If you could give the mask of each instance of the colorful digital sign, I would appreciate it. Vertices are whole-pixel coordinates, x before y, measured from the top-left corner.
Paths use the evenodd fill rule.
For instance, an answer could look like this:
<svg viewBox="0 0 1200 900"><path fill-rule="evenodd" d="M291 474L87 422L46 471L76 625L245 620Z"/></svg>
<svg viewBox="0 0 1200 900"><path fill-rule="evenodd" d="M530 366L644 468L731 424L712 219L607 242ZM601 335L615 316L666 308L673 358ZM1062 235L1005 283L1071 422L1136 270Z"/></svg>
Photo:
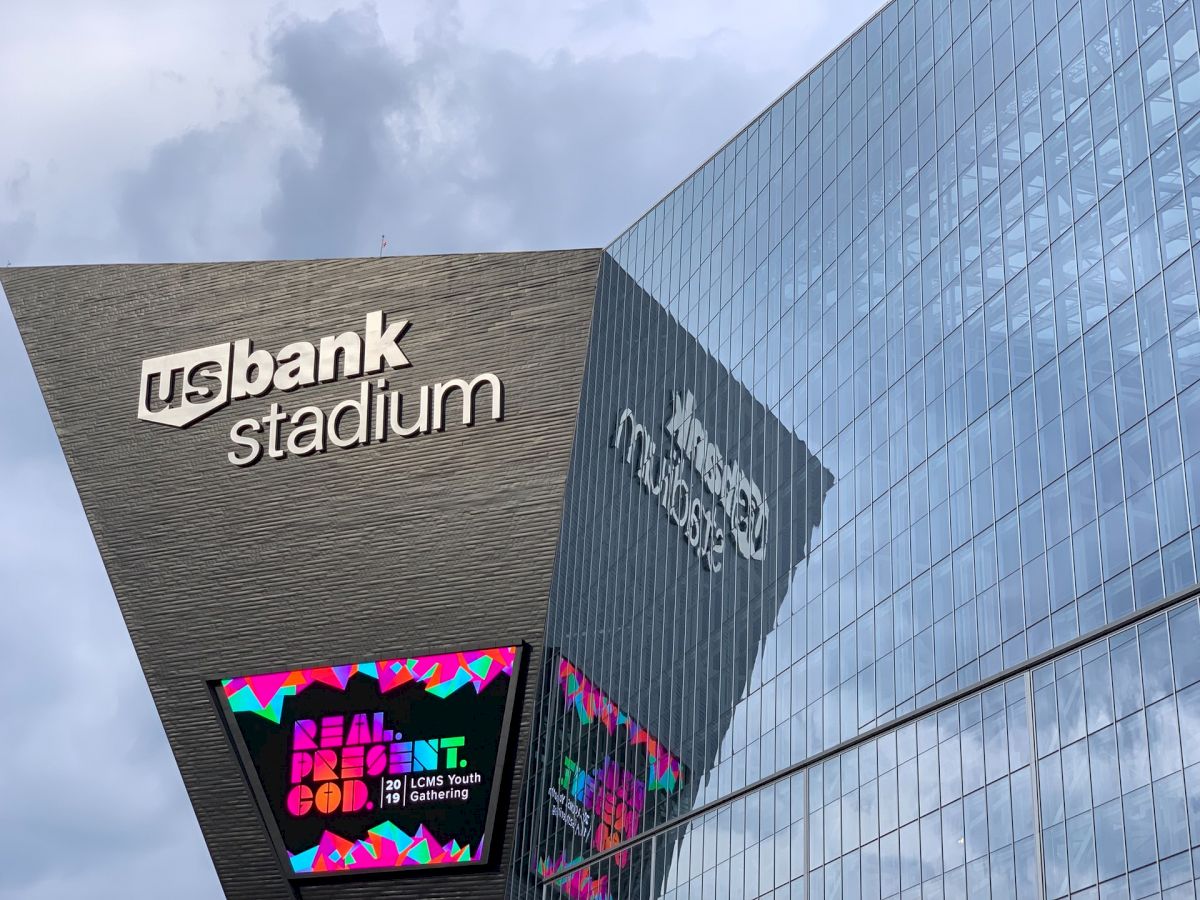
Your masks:
<svg viewBox="0 0 1200 900"><path fill-rule="evenodd" d="M612 900L609 881L616 872L628 873L633 862L629 850L619 850L596 866L589 865L557 878L557 873L577 864L589 855L606 853L641 833L649 804L670 804L675 801L685 778L680 760L565 657L558 657L556 673L562 713L557 724L569 749L562 757L557 779L548 785L547 798L549 819L562 825L558 836L564 848L554 856L538 856L534 864L537 877L551 881L560 893L574 900ZM624 875L638 883L652 874L641 870L634 876Z"/></svg>
<svg viewBox="0 0 1200 900"><path fill-rule="evenodd" d="M520 646L493 648L309 668L224 679L215 684L218 700L286 871L292 877L482 865L488 861L494 819L502 778L519 672Z"/></svg>

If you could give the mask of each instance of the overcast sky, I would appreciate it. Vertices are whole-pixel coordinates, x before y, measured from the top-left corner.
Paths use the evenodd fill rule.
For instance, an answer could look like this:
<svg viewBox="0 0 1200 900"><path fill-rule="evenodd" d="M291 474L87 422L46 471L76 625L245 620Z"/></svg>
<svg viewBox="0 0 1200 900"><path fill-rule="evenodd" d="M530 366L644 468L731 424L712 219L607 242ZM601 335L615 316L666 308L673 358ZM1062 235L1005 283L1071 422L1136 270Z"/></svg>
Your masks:
<svg viewBox="0 0 1200 900"><path fill-rule="evenodd" d="M396 0L378 4L57 0L54 4L0 0L0 265L181 261L375 255L382 232L394 254L600 246L608 243L870 15L879 0L662 0L504 0L500 3ZM0 778L0 900L220 898L220 889L6 303L0 303Z"/></svg>

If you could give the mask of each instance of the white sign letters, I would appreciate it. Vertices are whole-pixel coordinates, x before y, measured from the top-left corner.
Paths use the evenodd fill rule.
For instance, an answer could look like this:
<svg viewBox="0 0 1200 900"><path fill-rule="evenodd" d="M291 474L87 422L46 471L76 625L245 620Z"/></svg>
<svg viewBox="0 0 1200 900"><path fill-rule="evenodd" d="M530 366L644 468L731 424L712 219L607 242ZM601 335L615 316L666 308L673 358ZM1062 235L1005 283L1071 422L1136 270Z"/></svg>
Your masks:
<svg viewBox="0 0 1200 900"><path fill-rule="evenodd" d="M285 392L344 379L379 375L413 365L399 344L410 327L407 319L389 323L383 311L367 313L361 335L353 331L285 345L275 353L256 348L251 340L245 339L148 359L142 363L137 418L177 428L186 428L234 401L263 396L273 390ZM362 381L357 396L337 402L328 412L317 406L304 406L289 414L275 401L265 416L238 419L228 433L236 448L226 456L236 466L249 466L266 455L275 459L325 452L329 447L346 448L387 440L390 435L406 438L445 430L451 399L461 402L461 425L470 426L476 422L476 403L486 394L484 409L493 421L504 420L504 386L498 375L487 372L468 380L458 378L420 387L406 412L404 394L390 389L384 376Z"/></svg>

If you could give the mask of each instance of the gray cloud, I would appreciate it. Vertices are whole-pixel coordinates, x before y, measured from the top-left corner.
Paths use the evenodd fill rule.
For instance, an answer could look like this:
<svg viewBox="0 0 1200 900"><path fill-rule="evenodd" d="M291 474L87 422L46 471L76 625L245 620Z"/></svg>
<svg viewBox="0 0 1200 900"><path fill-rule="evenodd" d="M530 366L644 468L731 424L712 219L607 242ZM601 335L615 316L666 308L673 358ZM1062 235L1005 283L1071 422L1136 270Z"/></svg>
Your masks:
<svg viewBox="0 0 1200 900"><path fill-rule="evenodd" d="M22 209L30 176L30 170L28 164L22 164L16 173L4 181L0 195L3 199L3 203L0 207L0 265L7 265L14 261L23 259L33 241L36 224L35 216L28 209Z"/></svg>
<svg viewBox="0 0 1200 900"><path fill-rule="evenodd" d="M105 52L95 90L67 61L46 63L72 90L52 86L18 110L44 109L73 124L86 95L113 132L86 146L57 121L39 130L46 144L18 149L35 164L0 169L0 262L103 260L171 261L372 254L383 231L396 253L605 245L731 134L781 87L713 44L672 57L642 50L535 56L479 44L448 1L430 0L404 36L386 30L372 5L318 19L283 18L253 36L257 57L237 57L229 79L213 76L229 57L231 41L165 35L181 74L148 76L124 55ZM16 774L0 803L0 858L21 861L0 866L0 900L211 898L221 893L12 320L0 306L0 581L6 621L0 632L0 771ZM627 26L658 27L642 0L576 3L565 16L569 28L623 48ZM102 22L126 35L131 23L204 22L203 5L122 8L77 3L68 19L83 33ZM255 28L249 5L212 17L223 28ZM24 52L0 56L26 68L42 57L27 41ZM526 22L562 12L551 5L523 11ZM240 72L252 62L260 68L243 83ZM689 24L697 14L689 4L679 5ZM206 105L192 120L188 101ZM47 19L46 34L67 33ZM169 110L162 97L184 98ZM210 42L224 49L209 59Z"/></svg>
<svg viewBox="0 0 1200 900"><path fill-rule="evenodd" d="M146 261L228 258L363 255L373 251L383 231L394 251L402 253L596 245L610 240L744 117L753 88L745 75L717 59L661 59L642 53L615 59L576 59L562 53L537 63L511 52L466 45L453 8L438 4L419 22L408 51L390 44L370 7L317 20L289 19L278 24L263 43L264 75L256 97L223 123L192 129L158 144L119 180L114 212L131 257ZM0 644L6 672L24 676L0 680L0 770L28 773L0 805L0 841L23 862L21 869L0 868L0 900L37 900L61 896L148 897L163 889L184 900L221 894L187 800L12 323L6 309L0 317L0 377L8 388L0 400L0 493L0 583L11 602ZM0 246L23 258L35 227L29 213L0 212ZM3 210L21 210L27 177L23 171L5 183Z"/></svg>
<svg viewBox="0 0 1200 900"><path fill-rule="evenodd" d="M274 34L270 49L271 77L297 107L303 124L315 137L316 148L310 159L300 148L288 148L279 160L278 195L264 213L272 240L271 255L308 257L364 254L371 245L377 228L366 219L379 207L380 191L390 195L393 184L405 178L404 165L420 138L411 114L418 102L416 79L408 64L388 50L372 12L338 12L323 22L294 22ZM401 130L394 138L389 126L394 122Z"/></svg>
<svg viewBox="0 0 1200 900"><path fill-rule="evenodd" d="M61 452L10 311L5 304L0 306L0 385L4 386L0 394L0 439L0 497L17 498L6 490L11 479L14 486L21 484L13 473L16 468L34 461L60 459ZM7 597L3 590L17 574L7 572L0 564L0 597ZM0 515L16 505L0 502ZM89 534L86 546L91 548L93 544ZM0 545L0 560L4 559L4 549ZM5 682L0 678L0 690Z"/></svg>
<svg viewBox="0 0 1200 900"><path fill-rule="evenodd" d="M415 47L406 53L388 43L373 8L338 12L323 20L288 20L271 34L265 46L266 86L278 91L298 118L302 130L270 160L251 160L270 124L257 116L189 133L155 148L148 166L128 177L121 204L122 225L149 260L192 258L199 249L215 256L319 257L369 255L385 232L392 251L410 253L603 245L608 242L743 122L756 97L767 93L745 70L717 57L663 58L640 52L617 58L574 58L562 52L540 63L510 52L464 44L453 6L436 4L415 30ZM231 242L223 212L212 205L231 196L221 182L242 185L240 220L252 216L244 200L262 196L260 235L247 224Z"/></svg>
<svg viewBox="0 0 1200 900"><path fill-rule="evenodd" d="M0 812L0 900L38 900L80 895L101 900L128 898L131 870L139 880L158 874L182 900L221 895L148 692L54 436L8 310L0 306L0 422L0 497L0 594L4 602L4 626L0 631L0 655L6 676L0 679L0 771L6 773Z"/></svg>
<svg viewBox="0 0 1200 900"><path fill-rule="evenodd" d="M119 216L129 226L128 235L136 244L136 257L140 260L185 260L218 258L238 248L244 248L236 257L251 254L262 246L261 228L252 212L249 217L241 212L247 199L253 200L254 173L247 170L247 162L260 133L253 120L248 118L186 133L155 146L145 167L127 180L119 201Z"/></svg>
<svg viewBox="0 0 1200 900"><path fill-rule="evenodd" d="M615 29L628 28L631 23L646 23L650 21L650 12L644 0L597 0L575 10L575 22L578 33L582 35L592 34L599 29Z"/></svg>
<svg viewBox="0 0 1200 900"><path fill-rule="evenodd" d="M0 219L0 265L7 265L12 263L14 259L19 261L25 257L34 239L36 220L31 212L25 211L8 218Z"/></svg>

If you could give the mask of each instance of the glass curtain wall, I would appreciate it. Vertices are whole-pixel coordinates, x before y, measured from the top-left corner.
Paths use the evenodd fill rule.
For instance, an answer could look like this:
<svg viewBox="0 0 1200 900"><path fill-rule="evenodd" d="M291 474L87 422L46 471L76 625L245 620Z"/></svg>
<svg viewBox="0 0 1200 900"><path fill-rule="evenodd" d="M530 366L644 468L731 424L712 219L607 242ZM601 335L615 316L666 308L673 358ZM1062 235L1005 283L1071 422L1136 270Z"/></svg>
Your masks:
<svg viewBox="0 0 1200 900"><path fill-rule="evenodd" d="M649 898L744 897L1193 897L1192 842L1200 843L1195 702L1200 646L1195 603L1167 607L1195 586L1200 520L1200 327L1196 283L1200 233L1200 64L1193 0L894 0L609 247L602 269L543 660L538 716L511 884L513 897Z"/></svg>

